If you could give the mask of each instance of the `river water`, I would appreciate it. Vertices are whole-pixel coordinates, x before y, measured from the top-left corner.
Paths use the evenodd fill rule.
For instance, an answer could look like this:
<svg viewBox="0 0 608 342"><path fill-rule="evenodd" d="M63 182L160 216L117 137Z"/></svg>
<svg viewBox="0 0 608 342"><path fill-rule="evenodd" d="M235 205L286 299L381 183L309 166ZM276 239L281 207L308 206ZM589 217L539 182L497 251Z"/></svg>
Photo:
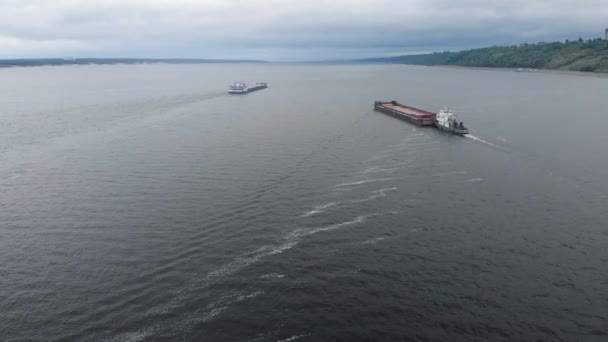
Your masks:
<svg viewBox="0 0 608 342"><path fill-rule="evenodd" d="M608 95L608 78L569 74L390 65L168 65L20 67L0 71L0 341L309 341L400 340L409 341L605 341L608 337ZM472 131L466 139L411 125L372 110L373 100L394 100L434 112L449 105ZM227 85L235 81L268 81L269 89L242 96L227 96Z"/></svg>

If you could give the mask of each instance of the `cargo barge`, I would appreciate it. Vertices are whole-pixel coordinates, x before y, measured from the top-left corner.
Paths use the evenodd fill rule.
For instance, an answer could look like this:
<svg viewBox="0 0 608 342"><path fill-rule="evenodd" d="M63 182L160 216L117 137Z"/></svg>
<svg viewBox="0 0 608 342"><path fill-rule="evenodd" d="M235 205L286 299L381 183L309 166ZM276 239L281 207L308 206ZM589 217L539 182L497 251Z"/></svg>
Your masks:
<svg viewBox="0 0 608 342"><path fill-rule="evenodd" d="M374 110L379 111L386 114L401 120L407 121L414 124L422 126L433 126L438 129L456 135L465 135L469 133L469 131L464 125L462 121L458 121L454 112L446 108L436 113L430 112L401 104L395 101L386 102L378 101L374 101Z"/></svg>
<svg viewBox="0 0 608 342"><path fill-rule="evenodd" d="M228 92L231 94L244 94L248 93L267 88L267 83L265 82L261 82L257 83L253 86L250 87L246 84L242 82L235 82L234 84L230 86Z"/></svg>
<svg viewBox="0 0 608 342"><path fill-rule="evenodd" d="M403 105L395 101L386 102L378 101L374 101L374 110L379 111L395 118L409 122L421 126L433 126L436 114L431 112Z"/></svg>

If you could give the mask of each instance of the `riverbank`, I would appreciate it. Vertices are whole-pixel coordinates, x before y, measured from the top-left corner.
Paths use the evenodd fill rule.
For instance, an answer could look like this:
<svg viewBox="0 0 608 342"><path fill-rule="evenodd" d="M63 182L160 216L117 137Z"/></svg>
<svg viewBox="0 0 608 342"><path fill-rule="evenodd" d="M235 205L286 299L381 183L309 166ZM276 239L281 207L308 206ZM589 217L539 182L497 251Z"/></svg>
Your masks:
<svg viewBox="0 0 608 342"><path fill-rule="evenodd" d="M509 46L497 46L453 52L448 51L435 53L415 55L407 55L385 58L369 59L365 61L375 62L420 65L442 65L470 67L501 68L515 69L519 68L602 73L608 73L608 40L595 39L559 42L530 44L524 44Z"/></svg>

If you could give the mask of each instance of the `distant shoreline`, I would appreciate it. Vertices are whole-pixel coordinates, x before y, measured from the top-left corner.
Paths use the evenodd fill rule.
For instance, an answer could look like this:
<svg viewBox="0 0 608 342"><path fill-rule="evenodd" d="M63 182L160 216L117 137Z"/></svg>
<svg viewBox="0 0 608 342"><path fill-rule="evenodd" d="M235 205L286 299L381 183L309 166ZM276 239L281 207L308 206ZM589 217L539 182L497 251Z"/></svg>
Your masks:
<svg viewBox="0 0 608 342"><path fill-rule="evenodd" d="M50 66L83 65L123 65L146 64L233 64L256 63L262 64L271 62L260 60L233 60L211 59L186 59L174 58L166 59L132 58L78 58L74 59L52 58L43 58L39 59L0 59L0 68L25 67Z"/></svg>
<svg viewBox="0 0 608 342"><path fill-rule="evenodd" d="M523 43L519 45L497 46L452 52L448 51L414 55L404 55L391 57L363 59L358 61L378 62L382 63L436 66L457 66L466 67L526 69L569 71L592 73L608 73L608 41L600 38L595 39L559 42L541 42L534 44Z"/></svg>
<svg viewBox="0 0 608 342"><path fill-rule="evenodd" d="M587 76L599 78L608 78L608 73L598 72L576 71L571 70L549 69L536 69L536 71L532 72L523 71L524 74L529 73L535 73L563 75L570 75ZM492 67L477 67L471 66L449 65L433 65L427 67L435 67L453 69L463 69L476 70L493 71L516 72L518 68ZM386 64L398 65L423 66L421 65L417 65L397 63L388 63Z"/></svg>

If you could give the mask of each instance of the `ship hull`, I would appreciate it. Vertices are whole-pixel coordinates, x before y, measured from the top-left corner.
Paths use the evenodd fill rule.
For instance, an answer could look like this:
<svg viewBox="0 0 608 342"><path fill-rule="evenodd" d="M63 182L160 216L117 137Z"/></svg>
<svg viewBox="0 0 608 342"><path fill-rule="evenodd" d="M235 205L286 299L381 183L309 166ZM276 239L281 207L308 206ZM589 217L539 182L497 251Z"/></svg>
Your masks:
<svg viewBox="0 0 608 342"><path fill-rule="evenodd" d="M248 88L248 93L260 90L267 88L267 85L258 85Z"/></svg>
<svg viewBox="0 0 608 342"><path fill-rule="evenodd" d="M432 126L433 124L434 113L428 112L415 108L402 105L395 102L394 103L386 102L376 102L374 105L374 110L378 111L395 118L401 120L409 122L416 125L423 126Z"/></svg>
<svg viewBox="0 0 608 342"><path fill-rule="evenodd" d="M456 135L464 135L469 133L468 129L463 129L447 127L440 124L435 121L434 124L434 126L438 129L442 131Z"/></svg>
<svg viewBox="0 0 608 342"><path fill-rule="evenodd" d="M229 94L237 94L237 95L250 93L256 91L261 90L267 88L267 85L265 84L261 85L257 85L243 90L228 90Z"/></svg>

